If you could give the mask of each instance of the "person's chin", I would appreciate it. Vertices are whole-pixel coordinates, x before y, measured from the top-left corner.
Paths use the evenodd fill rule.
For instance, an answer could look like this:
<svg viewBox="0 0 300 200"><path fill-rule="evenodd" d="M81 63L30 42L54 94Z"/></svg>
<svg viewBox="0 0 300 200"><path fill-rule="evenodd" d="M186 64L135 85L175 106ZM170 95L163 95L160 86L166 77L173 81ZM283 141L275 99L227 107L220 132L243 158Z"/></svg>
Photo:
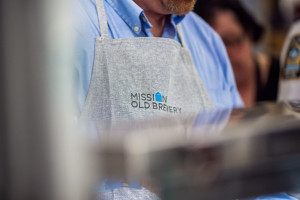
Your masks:
<svg viewBox="0 0 300 200"><path fill-rule="evenodd" d="M167 10L173 14L180 15L184 15L192 11L196 2L196 0L166 0L164 1L165 9Z"/></svg>

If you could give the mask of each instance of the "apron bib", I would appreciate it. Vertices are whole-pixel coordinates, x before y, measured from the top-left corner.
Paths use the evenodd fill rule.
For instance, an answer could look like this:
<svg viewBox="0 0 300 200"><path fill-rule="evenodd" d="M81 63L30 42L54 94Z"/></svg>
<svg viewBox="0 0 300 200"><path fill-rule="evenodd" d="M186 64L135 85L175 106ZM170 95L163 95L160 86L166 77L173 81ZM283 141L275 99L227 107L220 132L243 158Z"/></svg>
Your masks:
<svg viewBox="0 0 300 200"><path fill-rule="evenodd" d="M96 39L95 48L95 58L92 77L87 98L81 114L81 118L85 119L105 121L138 120L186 114L196 113L202 110L209 110L214 108L212 101L204 85L200 79L197 71L194 65L191 54L185 44L183 35L180 27L178 27L179 37L181 41L182 45L176 41L171 39L150 37L110 39L103 1L101 0L96 0L97 9L98 13L101 31L101 37Z"/></svg>

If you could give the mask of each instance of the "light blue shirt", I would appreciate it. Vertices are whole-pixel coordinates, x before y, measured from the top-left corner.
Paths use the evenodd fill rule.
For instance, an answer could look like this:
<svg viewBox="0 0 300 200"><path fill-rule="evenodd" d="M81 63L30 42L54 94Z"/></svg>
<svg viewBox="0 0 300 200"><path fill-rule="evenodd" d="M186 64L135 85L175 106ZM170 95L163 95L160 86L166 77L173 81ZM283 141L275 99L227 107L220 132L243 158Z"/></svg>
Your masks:
<svg viewBox="0 0 300 200"><path fill-rule="evenodd" d="M225 48L221 39L201 18L194 13L190 13L184 16L171 15L167 21L165 27L162 37L169 38L179 41L177 30L177 24L181 24L186 42L192 56L199 75L207 89L217 109L224 109L238 107L242 107L243 103L238 93L235 82L231 66ZM100 31L96 7L94 0L80 0L80 5L77 10L76 19L76 23L81 25L77 29L78 41L76 65L79 93L78 91L79 107L82 108L86 99L91 79L94 60L94 51L95 39L100 36ZM142 9L131 0L104 0L109 29L111 38L115 39L120 38L147 37L153 37L150 31L152 27Z"/></svg>

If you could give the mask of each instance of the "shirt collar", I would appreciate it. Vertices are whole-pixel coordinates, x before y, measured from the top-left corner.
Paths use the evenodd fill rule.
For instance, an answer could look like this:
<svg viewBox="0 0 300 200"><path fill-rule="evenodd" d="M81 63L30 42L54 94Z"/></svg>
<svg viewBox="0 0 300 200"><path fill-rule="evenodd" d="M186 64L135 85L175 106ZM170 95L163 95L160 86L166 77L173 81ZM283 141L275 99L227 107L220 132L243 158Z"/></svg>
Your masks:
<svg viewBox="0 0 300 200"><path fill-rule="evenodd" d="M177 25L184 19L185 15L177 15L173 14L171 17L171 23L174 23L172 24Z"/></svg>
<svg viewBox="0 0 300 200"><path fill-rule="evenodd" d="M111 6L119 15L129 26L132 30L138 34L139 34L142 29L142 25L143 21L150 27L151 27L151 25L144 15L143 9L138 6L133 0L106 0ZM172 14L170 18L171 22L171 23L174 27L174 28L184 19L185 15L180 16Z"/></svg>

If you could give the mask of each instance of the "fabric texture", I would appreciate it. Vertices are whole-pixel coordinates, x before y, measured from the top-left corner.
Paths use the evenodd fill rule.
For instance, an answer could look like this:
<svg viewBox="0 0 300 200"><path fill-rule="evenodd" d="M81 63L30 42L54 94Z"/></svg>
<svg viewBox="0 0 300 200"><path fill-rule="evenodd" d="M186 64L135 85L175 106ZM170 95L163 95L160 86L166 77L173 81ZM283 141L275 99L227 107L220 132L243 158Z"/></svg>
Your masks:
<svg viewBox="0 0 300 200"><path fill-rule="evenodd" d="M190 13L184 16L171 15L166 25L163 35L164 38L168 38L180 42L176 26L181 24L188 49L190 50L196 69L208 92L211 97L216 108L220 109L238 107L242 107L243 104L237 90L230 63L227 56L226 50L220 38L203 20L193 13ZM77 57L75 65L78 79L78 103L81 110L85 102L90 85L94 61L95 42L96 38L100 36L100 31L96 7L94 0L78 0L79 3L77 7L76 18L78 40ZM153 37L150 31L151 25L144 14L142 9L136 5L132 0L107 0L104 2L109 28L109 37L115 39L122 38L145 37Z"/></svg>

